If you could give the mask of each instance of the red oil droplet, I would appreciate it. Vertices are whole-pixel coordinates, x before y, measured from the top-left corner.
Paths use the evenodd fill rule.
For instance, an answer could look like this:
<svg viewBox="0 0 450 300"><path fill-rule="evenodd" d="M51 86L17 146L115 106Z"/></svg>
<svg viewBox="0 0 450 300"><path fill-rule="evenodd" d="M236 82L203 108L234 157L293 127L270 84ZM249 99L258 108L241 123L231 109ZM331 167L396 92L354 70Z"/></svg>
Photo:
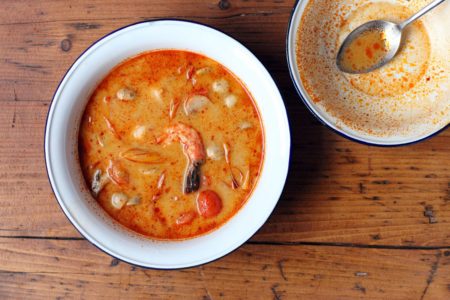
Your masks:
<svg viewBox="0 0 450 300"><path fill-rule="evenodd" d="M371 59L373 58L373 53L372 51L368 46L365 50L366 56Z"/></svg>

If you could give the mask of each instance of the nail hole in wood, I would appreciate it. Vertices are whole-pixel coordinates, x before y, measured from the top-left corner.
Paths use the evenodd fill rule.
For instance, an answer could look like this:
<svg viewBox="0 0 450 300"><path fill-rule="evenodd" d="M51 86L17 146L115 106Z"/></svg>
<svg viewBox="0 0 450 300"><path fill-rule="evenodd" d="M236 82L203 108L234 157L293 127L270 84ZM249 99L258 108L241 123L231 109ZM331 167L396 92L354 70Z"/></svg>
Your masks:
<svg viewBox="0 0 450 300"><path fill-rule="evenodd" d="M220 1L219 1L218 5L221 10L226 10L230 8L231 6L230 2L227 0L222 0Z"/></svg>
<svg viewBox="0 0 450 300"><path fill-rule="evenodd" d="M70 51L72 43L70 39L64 39L63 41L62 39L60 46L62 50L62 51L66 52Z"/></svg>

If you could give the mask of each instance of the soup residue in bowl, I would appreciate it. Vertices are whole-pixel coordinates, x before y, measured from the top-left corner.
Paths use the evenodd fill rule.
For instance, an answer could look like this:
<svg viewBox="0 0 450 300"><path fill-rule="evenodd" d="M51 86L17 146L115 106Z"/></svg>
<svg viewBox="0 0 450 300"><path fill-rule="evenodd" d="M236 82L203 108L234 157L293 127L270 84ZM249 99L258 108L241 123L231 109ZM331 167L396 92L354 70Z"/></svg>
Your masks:
<svg viewBox="0 0 450 300"><path fill-rule="evenodd" d="M450 9L449 3L444 3L430 14L413 23L405 29L402 45L394 59L380 68L366 74L349 74L341 72L336 65L336 57L340 46L349 33L364 23L377 19L400 23L431 1L427 0L409 1L335 0L305 0L301 3L306 2L297 31L296 48L296 61L302 86L314 106L326 120L336 128L362 140L399 142L408 141L431 134L446 126L450 121L450 62L449 58L450 40L450 33L447 29L450 25L450 20L447 16ZM384 38L375 32L368 36L362 37L361 45L356 44L348 60L357 67L378 58L378 52L383 56L383 45L378 42Z"/></svg>
<svg viewBox="0 0 450 300"><path fill-rule="evenodd" d="M234 215L250 196L257 182L263 162L264 146L263 129L257 106L245 86L228 70L216 61L199 54L178 50L159 50L145 53L127 60L113 69L96 88L87 104L81 123L79 135L79 155L82 169L86 182L97 201L110 216L129 229L149 237L159 239L183 239L197 236L219 227Z"/></svg>
<svg viewBox="0 0 450 300"><path fill-rule="evenodd" d="M386 55L389 50L389 44L386 39L386 35L384 31L377 29L372 29L364 32L349 43L345 48L342 58L342 65L345 70L350 70L357 72L371 68L371 67L380 63Z"/></svg>

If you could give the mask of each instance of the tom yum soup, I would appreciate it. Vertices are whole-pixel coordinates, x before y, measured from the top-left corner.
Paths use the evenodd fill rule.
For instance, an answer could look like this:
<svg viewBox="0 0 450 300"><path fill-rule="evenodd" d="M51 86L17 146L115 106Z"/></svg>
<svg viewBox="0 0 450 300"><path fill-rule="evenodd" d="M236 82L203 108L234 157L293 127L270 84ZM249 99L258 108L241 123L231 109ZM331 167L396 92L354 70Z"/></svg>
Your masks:
<svg viewBox="0 0 450 300"><path fill-rule="evenodd" d="M257 182L263 161L264 149L263 129L257 108L250 94L242 83L227 69L211 59L195 53L175 50L161 50L141 54L125 61L113 69L96 88L87 105L82 120L79 135L79 154L84 177L96 200L110 216L133 231L158 239L182 239L196 236L212 230L220 226L234 215L248 199Z"/></svg>

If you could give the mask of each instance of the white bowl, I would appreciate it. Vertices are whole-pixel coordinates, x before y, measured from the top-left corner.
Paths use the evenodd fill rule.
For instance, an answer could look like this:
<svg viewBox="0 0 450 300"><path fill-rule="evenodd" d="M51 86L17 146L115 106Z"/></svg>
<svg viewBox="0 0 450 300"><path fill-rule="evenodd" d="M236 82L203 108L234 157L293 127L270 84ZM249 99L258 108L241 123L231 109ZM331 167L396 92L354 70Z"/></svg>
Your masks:
<svg viewBox="0 0 450 300"><path fill-rule="evenodd" d="M209 27L188 21L166 20L157 20L131 25L111 33L96 42L81 55L68 71L58 87L49 110L45 135L45 159L50 182L57 199L65 214L82 235L100 249L117 258L129 263L145 267L167 269L182 268L203 264L224 256L237 248L250 238L265 222L273 210L281 194L287 175L290 151L290 133L285 108L280 93L268 72L255 56L240 43L223 33ZM160 241L148 239L132 232L109 217L91 196L84 182L79 163L77 149L79 123L86 104L91 93L102 78L115 66L122 61L139 53L154 49L176 49L192 51L203 54L223 64L243 81L255 99L260 112L265 132L265 157L262 171L256 188L247 202L234 217L218 229L202 236L182 241Z"/></svg>
<svg viewBox="0 0 450 300"><path fill-rule="evenodd" d="M301 99L314 116L325 125L333 130L337 133L349 139L366 144L378 146L400 146L418 142L435 135L448 127L450 122L450 115L442 115L440 122L436 122L431 117L425 120L416 120L416 124L405 124L408 126L417 125L415 130L406 134L400 132L396 134L384 135L379 136L358 130L346 125L331 113L318 102L313 101L303 85L297 63L296 47L297 41L297 31L301 21L305 9L311 0L299 0L294 7L291 16L288 27L286 42L286 54L290 75L296 89ZM422 18L428 26L427 30L435 51L438 47L443 54L450 43L448 31L444 29L449 24L447 16L450 11L450 3L445 3L428 15ZM439 88L446 90L450 89L450 81L447 81L446 85ZM440 21L430 25L428 21L436 18ZM325 55L329 53L324 49L322 53L316 55ZM446 104L450 105L450 99L447 95ZM320 21L324 20L317 20L317 26L321 26ZM367 0L363 4L371 2L379 2ZM367 112L369 111L362 111L362 115ZM450 106L446 107L448 112ZM321 39L320 35L316 39ZM323 80L328 80L324 76Z"/></svg>

